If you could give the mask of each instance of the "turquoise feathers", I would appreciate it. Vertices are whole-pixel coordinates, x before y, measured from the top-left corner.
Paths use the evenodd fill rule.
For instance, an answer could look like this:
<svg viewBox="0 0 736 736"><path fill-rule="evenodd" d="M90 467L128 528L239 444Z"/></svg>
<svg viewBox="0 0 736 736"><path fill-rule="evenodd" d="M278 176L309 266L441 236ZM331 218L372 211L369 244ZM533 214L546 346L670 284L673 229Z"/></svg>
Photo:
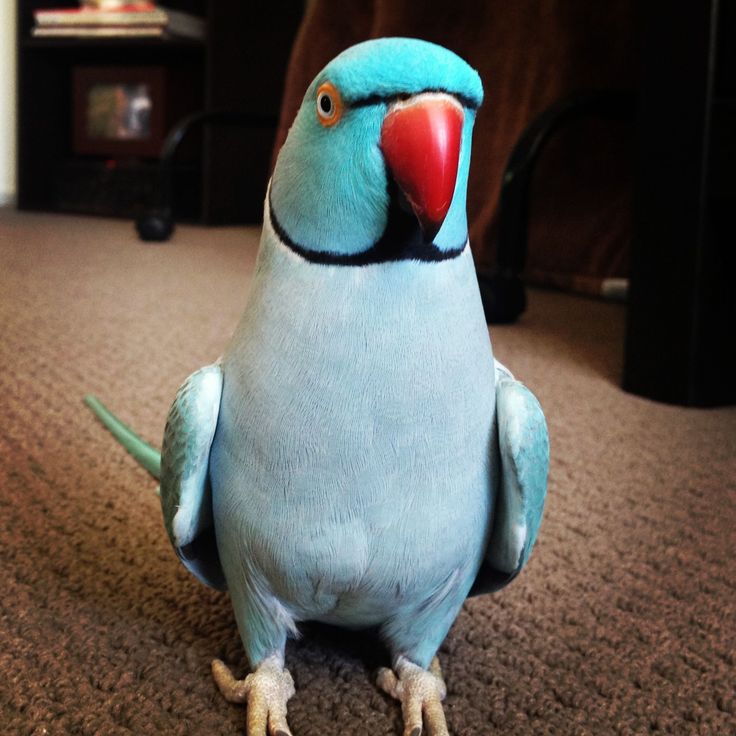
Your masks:
<svg viewBox="0 0 736 736"><path fill-rule="evenodd" d="M266 222L258 268L246 313L222 364L226 378L217 437L210 464L216 516L225 519L218 541L224 567L242 572L243 554L283 609L295 620L316 619L355 627L415 619L417 609L452 576L453 620L479 567L487 539L493 493L492 455L494 402L493 361L477 290L462 288L475 277L469 250L441 268L412 260L365 267L316 266L285 249ZM249 657L257 661L280 642L278 626L269 639L246 637ZM440 631L428 636L414 656L426 666L452 621L441 622ZM243 623L269 617L268 608L242 612Z"/></svg>
<svg viewBox="0 0 736 736"><path fill-rule="evenodd" d="M230 592L240 634L254 675L237 682L222 663L213 664L214 678L228 699L249 704L248 735L289 734L285 708L294 686L283 665L285 641L305 619L354 628L376 627L391 652L393 670L380 674L379 686L403 701L407 733L419 734L423 717L432 733L447 734L440 703L445 691L434 657L469 593L495 590L510 581L527 561L542 519L549 451L544 417L535 398L494 360L468 243L465 206L473 123L483 95L479 77L461 58L437 46L412 39L381 39L354 46L327 65L311 85L277 161L267 197L260 251L245 312L221 360L189 378L174 401L166 427L161 468L162 507L170 539L185 565L203 581Z"/></svg>
<svg viewBox="0 0 736 736"><path fill-rule="evenodd" d="M454 53L443 47L416 39L400 38L381 38L355 45L345 51L325 66L307 90L301 112L307 108L316 89L323 81L330 80L340 89L347 103L353 105L377 98L390 99L402 96L408 96L427 91L443 91L457 96L467 108L477 109L483 102L483 87L478 73Z"/></svg>
<svg viewBox="0 0 736 736"><path fill-rule="evenodd" d="M270 195L279 223L290 236L308 250L355 254L372 246L384 233L389 205L386 166L377 143L384 115L393 99L423 90L440 90L460 95L465 102L465 121L458 179L454 200L444 224L434 241L440 249L447 250L463 246L467 238L466 187L470 163L472 129L476 111L484 96L478 74L455 55L439 46L409 39L379 39L353 46L326 66L310 86L276 163ZM343 124L328 128L320 126L314 108L315 91L328 79L342 94L346 110Z"/></svg>

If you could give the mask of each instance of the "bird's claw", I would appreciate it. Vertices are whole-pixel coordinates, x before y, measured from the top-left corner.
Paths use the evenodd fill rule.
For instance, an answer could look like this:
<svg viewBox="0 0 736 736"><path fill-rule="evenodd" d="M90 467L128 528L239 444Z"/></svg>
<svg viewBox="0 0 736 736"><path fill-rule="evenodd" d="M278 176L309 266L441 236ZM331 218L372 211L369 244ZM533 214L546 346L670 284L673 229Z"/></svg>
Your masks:
<svg viewBox="0 0 736 736"><path fill-rule="evenodd" d="M403 657L399 657L394 671L385 667L379 670L377 681L378 686L390 695L401 702L404 722L404 736L422 736L425 726L427 736L449 736L443 709L441 703L447 693L438 659L434 658L428 671L423 669Z"/></svg>
<svg viewBox="0 0 736 736"><path fill-rule="evenodd" d="M295 694L294 682L289 672L284 667L280 657L275 655L262 661L253 673L249 674L242 680L237 680L226 665L218 659L212 661L212 673L216 683L222 694L230 703L247 703L247 736L292 736L287 721L287 701Z"/></svg>

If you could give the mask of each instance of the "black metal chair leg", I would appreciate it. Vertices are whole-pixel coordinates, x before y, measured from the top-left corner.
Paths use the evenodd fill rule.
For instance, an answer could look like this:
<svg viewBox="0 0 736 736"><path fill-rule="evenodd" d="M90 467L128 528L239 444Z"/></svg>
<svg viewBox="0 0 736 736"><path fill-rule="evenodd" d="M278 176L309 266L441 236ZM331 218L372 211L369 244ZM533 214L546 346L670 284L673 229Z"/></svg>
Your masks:
<svg viewBox="0 0 736 736"><path fill-rule="evenodd" d="M170 238L175 228L173 206L173 175L174 159L180 145L187 135L197 126L213 124L271 128L275 128L277 121L273 116L260 116L236 110L221 110L206 112L196 112L182 119L168 134L162 147L159 163L158 184L151 208L136 220L135 226L141 240L149 242L164 242Z"/></svg>
<svg viewBox="0 0 736 736"><path fill-rule="evenodd" d="M487 323L512 323L526 310L526 295L521 276L526 262L528 235L529 193L535 166L543 149L554 133L572 120L584 117L597 117L607 119L632 119L636 109L636 95L628 92L592 92L571 97L554 104L534 119L521 135L513 149L504 172L499 203L499 232L496 270L492 273L477 273Z"/></svg>

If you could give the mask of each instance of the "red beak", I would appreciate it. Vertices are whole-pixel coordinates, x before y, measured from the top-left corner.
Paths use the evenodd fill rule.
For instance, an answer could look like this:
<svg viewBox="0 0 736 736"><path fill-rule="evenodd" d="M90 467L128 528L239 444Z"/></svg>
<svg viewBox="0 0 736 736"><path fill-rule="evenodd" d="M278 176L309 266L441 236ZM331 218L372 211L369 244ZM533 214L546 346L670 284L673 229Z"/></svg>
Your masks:
<svg viewBox="0 0 736 736"><path fill-rule="evenodd" d="M426 235L431 238L439 231L451 204L456 182L464 115L459 104L444 96L427 95L408 100L389 111L383 122L380 145L386 162L396 182L407 198Z"/></svg>

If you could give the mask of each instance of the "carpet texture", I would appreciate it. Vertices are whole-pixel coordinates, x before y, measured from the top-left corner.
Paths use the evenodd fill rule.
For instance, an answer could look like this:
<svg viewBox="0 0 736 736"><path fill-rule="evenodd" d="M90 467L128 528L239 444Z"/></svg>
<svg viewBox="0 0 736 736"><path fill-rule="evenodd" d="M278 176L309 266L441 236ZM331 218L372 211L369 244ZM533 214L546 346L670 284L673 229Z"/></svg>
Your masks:
<svg viewBox="0 0 736 736"><path fill-rule="evenodd" d="M245 711L222 700L209 675L210 659L219 655L241 674L247 669L227 596L202 587L178 563L163 530L155 483L123 452L81 403L85 392L93 392L150 441L159 444L167 409L181 380L220 354L241 312L257 247L257 230L180 228L171 245L138 244L130 222L2 212L0 216L0 584L0 734L63 734L243 734ZM736 734L736 582L735 547L736 409L691 410L652 403L619 390L624 308L556 293L531 292L529 311L518 325L491 329L496 355L534 390L547 413L553 456L546 516L535 553L522 576L501 593L469 601L440 651L448 688L446 712L452 734ZM367 637L305 625L303 639L289 644L286 657L298 690L289 707L294 736L378 736L401 733L400 707L374 686L374 670L384 662L382 648Z"/></svg>

